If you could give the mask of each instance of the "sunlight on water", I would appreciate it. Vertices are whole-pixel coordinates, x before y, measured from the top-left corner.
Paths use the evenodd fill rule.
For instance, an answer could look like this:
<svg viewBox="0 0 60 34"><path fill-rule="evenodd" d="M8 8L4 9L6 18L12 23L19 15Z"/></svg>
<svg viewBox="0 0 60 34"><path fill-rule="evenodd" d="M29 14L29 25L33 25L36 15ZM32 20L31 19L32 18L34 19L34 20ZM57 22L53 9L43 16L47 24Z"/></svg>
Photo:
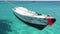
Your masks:
<svg viewBox="0 0 60 34"><path fill-rule="evenodd" d="M15 2L16 1L10 2L4 2L0 1L0 34L60 34L60 22L59 24L60 20L60 2L17 2L19 1ZM30 10L34 11L38 13L46 14L46 15L50 14L54 17L56 18L56 22L52 25L54 26L49 26L49 25L45 28L43 30L39 30L33 27L31 27L27 25L21 21L17 18L16 17L13 13L12 7L13 8L17 6L19 6L24 7Z"/></svg>

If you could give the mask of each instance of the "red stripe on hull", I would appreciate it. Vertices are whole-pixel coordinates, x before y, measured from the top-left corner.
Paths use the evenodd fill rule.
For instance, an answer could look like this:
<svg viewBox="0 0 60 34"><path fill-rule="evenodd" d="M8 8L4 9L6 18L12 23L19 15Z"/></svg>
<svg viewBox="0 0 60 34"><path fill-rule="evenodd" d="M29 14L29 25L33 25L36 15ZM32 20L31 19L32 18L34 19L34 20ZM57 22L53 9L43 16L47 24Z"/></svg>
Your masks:
<svg viewBox="0 0 60 34"><path fill-rule="evenodd" d="M52 18L48 18L48 23L51 27L52 25Z"/></svg>

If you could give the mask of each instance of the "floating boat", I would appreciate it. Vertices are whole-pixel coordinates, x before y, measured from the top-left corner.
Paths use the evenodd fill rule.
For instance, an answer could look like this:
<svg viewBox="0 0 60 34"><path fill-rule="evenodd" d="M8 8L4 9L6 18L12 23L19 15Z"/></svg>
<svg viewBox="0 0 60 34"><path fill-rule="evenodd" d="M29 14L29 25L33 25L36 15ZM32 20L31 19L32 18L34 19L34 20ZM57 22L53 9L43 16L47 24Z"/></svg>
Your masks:
<svg viewBox="0 0 60 34"><path fill-rule="evenodd" d="M51 25L57 20L55 18L49 15L39 14L33 11L27 9L23 7L15 7L14 9L13 7L14 14L18 19L22 21L26 24L30 26L34 27L40 30L44 29L47 25L53 26Z"/></svg>

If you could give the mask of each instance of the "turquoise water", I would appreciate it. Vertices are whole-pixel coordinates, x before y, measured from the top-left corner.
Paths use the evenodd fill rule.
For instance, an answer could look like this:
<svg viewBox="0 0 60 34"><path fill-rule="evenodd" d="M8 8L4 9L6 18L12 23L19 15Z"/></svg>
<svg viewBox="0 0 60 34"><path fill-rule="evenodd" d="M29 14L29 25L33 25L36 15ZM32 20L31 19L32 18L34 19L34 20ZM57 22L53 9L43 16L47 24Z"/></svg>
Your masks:
<svg viewBox="0 0 60 34"><path fill-rule="evenodd" d="M15 2L16 1L10 2L6 2L0 1L0 34L60 34L60 2L17 2L19 1ZM24 7L30 10L34 11L38 13L47 14L45 15L50 14L57 19L56 20L56 22L52 25L54 26L49 26L49 25L45 28L43 30L39 30L33 27L27 25L21 21L17 18L16 17L13 13L12 7L13 8L19 6Z"/></svg>

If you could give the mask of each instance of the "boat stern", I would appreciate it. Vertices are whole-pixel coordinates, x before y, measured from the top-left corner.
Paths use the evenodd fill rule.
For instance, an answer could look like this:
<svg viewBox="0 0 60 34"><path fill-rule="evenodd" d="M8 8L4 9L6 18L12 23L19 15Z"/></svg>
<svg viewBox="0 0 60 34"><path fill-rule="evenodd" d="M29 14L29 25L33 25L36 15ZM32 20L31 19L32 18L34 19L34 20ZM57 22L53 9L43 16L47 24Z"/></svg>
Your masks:
<svg viewBox="0 0 60 34"><path fill-rule="evenodd" d="M52 26L53 24L56 20L55 18L49 18L51 17L47 18L48 24L48 25Z"/></svg>

